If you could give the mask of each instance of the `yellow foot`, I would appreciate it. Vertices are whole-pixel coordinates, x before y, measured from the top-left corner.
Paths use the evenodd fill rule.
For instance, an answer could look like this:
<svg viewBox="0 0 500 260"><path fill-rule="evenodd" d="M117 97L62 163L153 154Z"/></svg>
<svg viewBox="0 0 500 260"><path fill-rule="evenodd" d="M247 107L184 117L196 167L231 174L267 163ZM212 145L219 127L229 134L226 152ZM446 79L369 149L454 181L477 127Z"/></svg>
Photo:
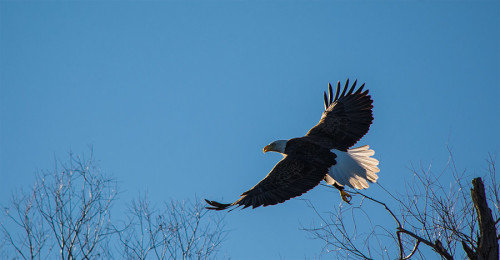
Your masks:
<svg viewBox="0 0 500 260"><path fill-rule="evenodd" d="M351 195L346 192L345 190L341 190L340 193L341 196L343 201L347 202L349 205L352 198Z"/></svg>

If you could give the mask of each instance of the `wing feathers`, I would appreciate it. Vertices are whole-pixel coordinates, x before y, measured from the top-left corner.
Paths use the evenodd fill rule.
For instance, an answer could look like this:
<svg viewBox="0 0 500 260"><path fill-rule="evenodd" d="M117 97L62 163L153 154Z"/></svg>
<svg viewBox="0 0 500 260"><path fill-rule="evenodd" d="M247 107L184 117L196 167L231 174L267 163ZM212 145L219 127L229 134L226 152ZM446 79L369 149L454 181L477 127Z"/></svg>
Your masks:
<svg viewBox="0 0 500 260"><path fill-rule="evenodd" d="M210 201L206 199L204 200L208 203L207 204L211 205L211 207L206 207L207 209L216 210L222 210L226 209L231 206L233 205L231 204L225 204L214 201Z"/></svg>
<svg viewBox="0 0 500 260"><path fill-rule="evenodd" d="M319 168L312 164L301 159L291 156L287 156L277 164L267 176L251 189L243 193L238 200L230 204L225 204L213 201L205 200L211 206L206 209L222 210L227 209L233 206L241 206L244 208L274 205L303 194L318 185L328 171L327 167L323 168Z"/></svg>
<svg viewBox="0 0 500 260"><path fill-rule="evenodd" d="M344 96L345 94L348 86L349 84L349 79L347 79L343 90L342 93L339 98L345 97Z"/></svg>
<svg viewBox="0 0 500 260"><path fill-rule="evenodd" d="M354 90L357 83L357 80L355 80L355 81L347 94L347 96L351 95Z"/></svg>
<svg viewBox="0 0 500 260"><path fill-rule="evenodd" d="M355 95L359 95L363 89L365 85L365 83L363 83L360 87L355 93Z"/></svg>
<svg viewBox="0 0 500 260"><path fill-rule="evenodd" d="M349 87L349 79L347 79L341 93L340 88L340 82L337 83L337 91L333 100L330 97L329 100L324 92L325 106L328 102L328 106L325 110L318 124L312 128L306 135L321 143L328 148L334 148L345 151L352 146L366 134L373 120L372 110L373 106L373 102L371 98L368 94L368 90L363 91L365 85L364 83L356 90L357 80ZM330 84L329 86L329 96L333 96L333 92L330 92Z"/></svg>
<svg viewBox="0 0 500 260"><path fill-rule="evenodd" d="M336 101L338 99L340 91L340 81L338 81L337 86L335 97L336 98L332 101Z"/></svg>
<svg viewBox="0 0 500 260"><path fill-rule="evenodd" d="M328 83L329 97L329 104L332 102L333 98L333 94L332 87L330 83Z"/></svg>
<svg viewBox="0 0 500 260"><path fill-rule="evenodd" d="M329 103L326 92L324 92L324 100L325 110L328 108L329 104Z"/></svg>

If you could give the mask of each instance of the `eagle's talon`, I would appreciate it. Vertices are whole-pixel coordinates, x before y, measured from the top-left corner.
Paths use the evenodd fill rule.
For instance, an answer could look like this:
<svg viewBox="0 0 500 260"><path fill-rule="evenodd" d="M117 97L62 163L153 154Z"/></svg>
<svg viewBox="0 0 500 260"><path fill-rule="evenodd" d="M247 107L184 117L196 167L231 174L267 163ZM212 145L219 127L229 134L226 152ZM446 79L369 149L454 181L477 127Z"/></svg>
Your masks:
<svg viewBox="0 0 500 260"><path fill-rule="evenodd" d="M349 205L352 198L352 196L345 191L343 190L341 190L340 193L343 201L347 202Z"/></svg>

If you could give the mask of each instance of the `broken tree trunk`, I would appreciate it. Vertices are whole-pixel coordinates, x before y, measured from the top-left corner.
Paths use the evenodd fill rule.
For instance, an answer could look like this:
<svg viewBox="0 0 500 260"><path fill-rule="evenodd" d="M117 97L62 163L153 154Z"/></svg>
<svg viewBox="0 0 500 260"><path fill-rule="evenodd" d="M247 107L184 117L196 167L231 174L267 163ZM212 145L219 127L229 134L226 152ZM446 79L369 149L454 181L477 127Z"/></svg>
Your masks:
<svg viewBox="0 0 500 260"><path fill-rule="evenodd" d="M484 185L481 178L476 178L472 180L473 187L471 190L471 197L478 216L479 231L478 244L473 246L476 246L475 250L470 248L463 240L462 244L464 249L470 259L477 260L499 260L499 248L496 231L495 221L493 220L492 213L487 204L487 202Z"/></svg>

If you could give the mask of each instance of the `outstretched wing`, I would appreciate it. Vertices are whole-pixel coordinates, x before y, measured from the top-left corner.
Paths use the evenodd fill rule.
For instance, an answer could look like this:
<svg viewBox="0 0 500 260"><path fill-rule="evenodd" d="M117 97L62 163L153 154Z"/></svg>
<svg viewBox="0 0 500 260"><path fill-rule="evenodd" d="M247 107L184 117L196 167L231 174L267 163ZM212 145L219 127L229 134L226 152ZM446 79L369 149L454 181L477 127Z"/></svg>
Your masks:
<svg viewBox="0 0 500 260"><path fill-rule="evenodd" d="M278 163L265 178L252 188L241 195L240 199L230 204L225 204L213 201L205 200L211 206L206 209L224 210L232 206L243 206L243 208L274 205L300 195L308 191L319 184L327 172L327 168L320 168L293 156L287 156Z"/></svg>
<svg viewBox="0 0 500 260"><path fill-rule="evenodd" d="M328 98L326 92L324 94L325 109L318 124L309 130L306 135L321 143L327 147L345 151L352 146L364 136L368 131L373 119L372 111L373 105L373 101L368 93L368 89L363 92L364 83L360 88L355 91L357 81L356 80L348 91L349 80L348 78L341 94L340 92L340 82L338 82L335 97L333 97L332 87L329 83L329 93Z"/></svg>

